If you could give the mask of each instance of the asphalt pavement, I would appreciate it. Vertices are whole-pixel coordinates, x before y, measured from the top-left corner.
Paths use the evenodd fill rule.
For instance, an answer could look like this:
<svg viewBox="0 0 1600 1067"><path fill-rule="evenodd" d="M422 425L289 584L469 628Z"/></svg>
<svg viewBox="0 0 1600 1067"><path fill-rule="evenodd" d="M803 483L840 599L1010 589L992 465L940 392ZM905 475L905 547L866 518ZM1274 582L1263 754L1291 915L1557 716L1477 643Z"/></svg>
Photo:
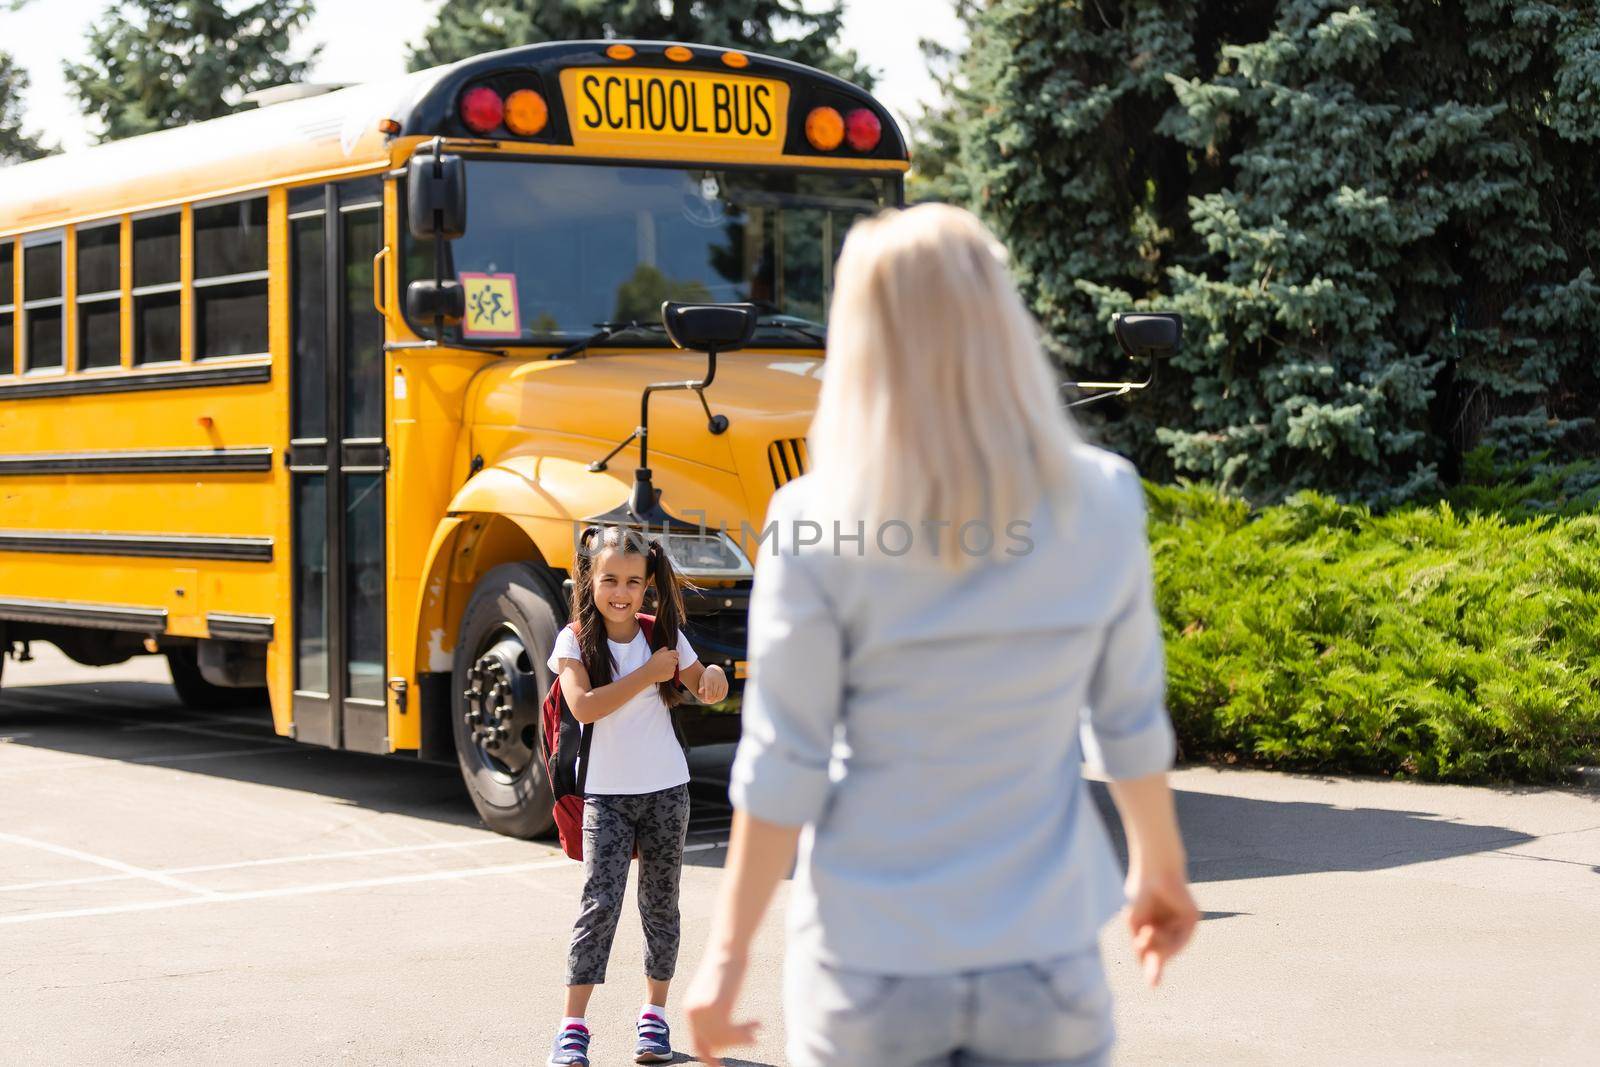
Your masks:
<svg viewBox="0 0 1600 1067"><path fill-rule="evenodd" d="M205 1063L493 1064L542 1062L559 1012L565 950L582 873L549 843L510 841L480 828L453 767L307 748L274 736L264 709L211 714L181 708L158 657L92 671L37 645L35 662L7 664L0 695L0 1064ZM1447 787L1190 767L1174 777L1204 923L1160 991L1144 990L1121 929L1108 927L1103 946L1118 1004L1119 1064L1593 1063L1600 1036L1600 791ZM683 883L684 979L702 951L725 852L727 747L697 751L689 862ZM611 980L594 997L595 1067L631 1062L632 1019L640 1002L642 944L631 900L614 947ZM781 918L774 912L757 944L745 1008L764 1023L762 1042L730 1063L782 1065Z"/></svg>

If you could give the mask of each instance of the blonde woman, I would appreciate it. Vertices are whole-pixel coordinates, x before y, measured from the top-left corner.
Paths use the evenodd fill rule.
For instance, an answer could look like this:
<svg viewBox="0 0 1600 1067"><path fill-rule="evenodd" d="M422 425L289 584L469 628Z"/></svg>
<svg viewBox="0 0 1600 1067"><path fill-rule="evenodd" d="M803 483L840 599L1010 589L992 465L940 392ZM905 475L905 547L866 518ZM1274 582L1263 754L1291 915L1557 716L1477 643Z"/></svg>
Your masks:
<svg viewBox="0 0 1600 1067"><path fill-rule="evenodd" d="M995 240L970 213L928 204L856 225L839 259L825 384L809 438L814 471L784 488L770 505L779 547L759 560L750 617L751 679L731 788L736 811L718 917L685 1010L695 1048L705 1060L751 1039L756 1025L732 1020L752 937L777 885L794 865L785 978L786 1026L792 1067L1104 1064L1111 1044L1110 1000L1097 948L1097 931L1126 901L1134 948L1152 985L1191 935L1197 919L1166 773L1173 755L1140 483L1128 463L1079 442ZM1109 777L1131 852L1125 885L1079 769L1084 751Z"/></svg>

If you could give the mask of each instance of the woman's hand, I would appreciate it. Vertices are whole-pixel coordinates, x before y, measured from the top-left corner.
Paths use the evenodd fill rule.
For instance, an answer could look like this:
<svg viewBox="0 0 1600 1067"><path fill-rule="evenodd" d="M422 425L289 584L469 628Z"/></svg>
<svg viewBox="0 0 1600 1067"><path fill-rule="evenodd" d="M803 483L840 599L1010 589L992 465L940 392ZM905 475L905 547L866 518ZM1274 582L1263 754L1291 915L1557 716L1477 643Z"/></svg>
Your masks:
<svg viewBox="0 0 1600 1067"><path fill-rule="evenodd" d="M683 1011L689 1030L691 1048L700 1060L713 1067L721 1067L720 1053L730 1048L754 1043L759 1024L753 1021L733 1022L732 1014L742 986L747 964L746 956L730 954L709 954L704 957L685 998Z"/></svg>
<svg viewBox="0 0 1600 1067"><path fill-rule="evenodd" d="M1182 843L1173 796L1164 772L1136 778L1110 781L1109 788L1126 832L1129 850L1129 869L1125 890L1129 901L1128 922L1133 944L1149 986L1158 986L1166 962L1183 949L1194 933L1200 915L1188 888L1186 853Z"/></svg>
<svg viewBox="0 0 1600 1067"><path fill-rule="evenodd" d="M793 867L800 828L768 823L736 809L730 833L728 857L706 954L686 994L684 1011L696 1055L707 1064L720 1065L719 1055L727 1048L753 1043L758 1027L755 1022L736 1022L731 1018L746 972L750 944L778 885Z"/></svg>
<svg viewBox="0 0 1600 1067"><path fill-rule="evenodd" d="M1139 958L1148 984L1153 988L1159 984L1166 962L1180 952L1191 939L1199 919L1199 912L1190 892L1185 875L1180 867L1159 873L1131 870L1125 887L1129 902L1128 923L1134 949Z"/></svg>
<svg viewBox="0 0 1600 1067"><path fill-rule="evenodd" d="M655 651L645 665L641 668L647 680L654 683L664 683L672 680L678 668L678 652L674 649L663 648Z"/></svg>
<svg viewBox="0 0 1600 1067"><path fill-rule="evenodd" d="M706 704L716 704L728 695L729 686L725 673L719 665L711 664L706 667L701 676L697 694L699 700Z"/></svg>

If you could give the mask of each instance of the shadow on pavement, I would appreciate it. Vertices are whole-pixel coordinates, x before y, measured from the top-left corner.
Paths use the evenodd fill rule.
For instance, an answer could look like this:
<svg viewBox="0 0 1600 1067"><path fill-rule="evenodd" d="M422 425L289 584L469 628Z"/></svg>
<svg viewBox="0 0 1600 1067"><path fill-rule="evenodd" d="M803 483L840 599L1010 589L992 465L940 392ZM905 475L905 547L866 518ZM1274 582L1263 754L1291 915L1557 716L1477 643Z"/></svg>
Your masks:
<svg viewBox="0 0 1600 1067"><path fill-rule="evenodd" d="M275 734L267 706L212 712L185 709L168 683L124 680L0 688L0 742L70 755L152 765L327 797L358 807L470 827L482 826L465 790L456 764L424 762L402 755L378 756L303 745ZM689 862L720 867L731 813L726 796L726 770L733 748L730 744L696 749L690 761L698 779L691 786L693 801L689 844L703 847L687 856Z"/></svg>
<svg viewBox="0 0 1600 1067"><path fill-rule="evenodd" d="M1319 803L1273 801L1180 790L1174 794L1190 862L1190 877L1195 883L1338 871L1372 871L1510 847L1533 840L1529 834L1501 827L1450 821L1428 812L1373 808L1348 808ZM1126 847L1108 790L1096 781L1090 788L1125 867L1127 858Z"/></svg>
<svg viewBox="0 0 1600 1067"><path fill-rule="evenodd" d="M276 735L266 706L209 713L183 708L169 685L156 682L116 681L104 683L75 683L0 689L0 737L12 737L11 744L51 750L59 753L159 766L210 776L321 795L370 810L416 816L472 827L479 824L455 766L423 763L411 758L373 756L302 745Z"/></svg>
<svg viewBox="0 0 1600 1067"><path fill-rule="evenodd" d="M430 764L399 756L371 756L300 745L275 735L266 708L211 714L182 708L169 685L143 680L11 688L0 691L0 735L14 744L88 757L143 763L321 795L370 810L404 814L464 826L480 825L453 764ZM1323 803L1283 802L1179 790L1175 796L1196 883L1332 871L1370 871L1509 847L1531 840L1530 835L1496 826L1449 821L1424 811L1338 807ZM691 756L693 810L687 864L722 867L731 812L725 792L733 745L697 748ZM1125 864L1127 850L1105 785L1092 782L1090 790Z"/></svg>

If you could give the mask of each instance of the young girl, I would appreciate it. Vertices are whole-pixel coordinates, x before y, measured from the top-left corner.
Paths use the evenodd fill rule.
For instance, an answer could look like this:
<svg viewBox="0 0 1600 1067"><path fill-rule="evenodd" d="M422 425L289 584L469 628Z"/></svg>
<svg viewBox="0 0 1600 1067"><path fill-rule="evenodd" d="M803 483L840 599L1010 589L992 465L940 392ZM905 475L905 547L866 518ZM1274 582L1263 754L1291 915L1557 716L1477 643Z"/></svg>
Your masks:
<svg viewBox="0 0 1600 1067"><path fill-rule="evenodd" d="M549 661L575 719L593 726L586 773L583 835L586 878L569 954L565 1014L548 1062L551 1067L588 1067L590 1032L584 1017L594 986L602 983L623 900L631 857L637 845L639 860L638 894L645 940L646 998L638 1020L635 1059L640 1064L669 1062L673 1059L665 1007L679 949L679 883L689 812L689 770L669 710L683 699L673 674L705 704L725 698L729 684L718 665L702 666L680 629L683 607L677 576L660 544L617 526L595 526L582 532L574 567L571 615L578 625L561 629ZM648 643L638 617L648 587L655 590L658 606L651 639Z"/></svg>

